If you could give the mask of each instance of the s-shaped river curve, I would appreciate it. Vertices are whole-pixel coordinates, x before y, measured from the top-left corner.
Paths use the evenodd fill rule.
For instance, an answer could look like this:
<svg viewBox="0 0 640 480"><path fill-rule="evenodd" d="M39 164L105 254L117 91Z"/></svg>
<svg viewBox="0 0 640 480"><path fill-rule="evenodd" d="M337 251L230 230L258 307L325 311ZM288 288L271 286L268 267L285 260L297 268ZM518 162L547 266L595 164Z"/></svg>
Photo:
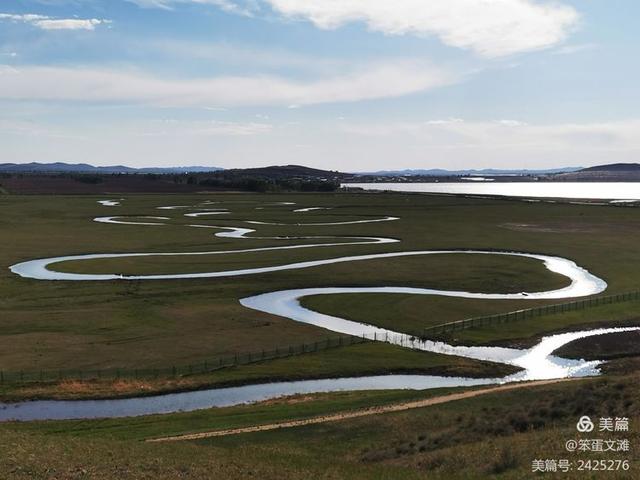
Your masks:
<svg viewBox="0 0 640 480"><path fill-rule="evenodd" d="M81 274L57 272L49 267L53 264L64 261L125 257L222 254L293 248L311 248L342 245L346 243L329 243L228 251L196 252L99 254L68 256L29 261L12 266L11 271L21 276L40 280L97 281L120 279L131 280L148 280L227 277L315 267L329 264L420 255L455 254L504 255L531 258L542 261L549 271L564 275L572 281L566 288L543 292L499 294L402 287L312 288L273 292L242 299L241 304L246 307L346 334L361 336L410 348L520 366L522 371L501 379L494 378L476 379L421 375L390 375L272 383L117 400L39 401L0 405L0 420L30 420L117 417L186 411L258 401L285 395L346 390L404 389L421 389L503 383L516 381L592 375L599 373L597 367L601 362L563 359L552 355L553 351L578 338L636 330L640 328L613 328L567 333L543 338L539 344L528 350L493 347L476 347L454 346L442 342L422 341L398 332L319 313L302 307L300 301L304 296L352 293L396 293L482 299L557 299L593 295L606 290L606 283L570 260L558 257L516 252L463 251L455 250L397 252L341 257L259 268L190 274L149 275ZM215 235L242 239L254 230L237 227L219 227L204 225L189 225L200 228L216 228L225 230ZM346 244L390 243L398 240L375 237L353 237L359 241ZM123 223L110 216L106 223ZM296 237L301 238L332 238L328 237ZM387 216L384 221L397 218ZM284 239L292 237L269 237Z"/></svg>

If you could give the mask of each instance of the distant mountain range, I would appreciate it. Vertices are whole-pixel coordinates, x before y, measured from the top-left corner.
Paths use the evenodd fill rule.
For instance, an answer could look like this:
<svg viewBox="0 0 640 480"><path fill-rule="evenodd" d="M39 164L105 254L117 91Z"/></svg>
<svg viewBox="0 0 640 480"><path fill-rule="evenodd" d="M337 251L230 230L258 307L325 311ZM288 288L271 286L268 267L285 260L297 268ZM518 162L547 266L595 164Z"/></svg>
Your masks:
<svg viewBox="0 0 640 480"><path fill-rule="evenodd" d="M29 173L90 173L113 174L123 173L130 174L174 174L187 173L210 172L222 170L222 168L216 167L193 166L177 167L166 167L136 168L119 165L113 166L94 166L87 164L69 164L60 162L52 163L35 163L19 164L9 163L0 164L0 172Z"/></svg>
<svg viewBox="0 0 640 480"><path fill-rule="evenodd" d="M591 180L601 177L621 178L625 176L640 177L640 163L620 163L583 168L579 167L569 167L550 169L471 169L465 170L423 169L386 170L370 172L356 172L350 173L317 169L298 165L287 165L240 169L225 169L218 167L195 166L135 168L121 165L109 166L95 166L87 164L72 164L57 162L55 163L30 163L24 164L8 163L0 164L0 172L11 173L38 173L42 174L55 173L132 174L172 174L222 172L226 174L278 178L293 177L335 179L366 177L369 182L372 177L454 177L475 176L498 177L516 176L520 177L546 175L553 176L558 180L571 178Z"/></svg>
<svg viewBox="0 0 640 480"><path fill-rule="evenodd" d="M357 172L361 175L374 176L466 176L470 175L479 176L525 175L547 175L561 173L568 173L582 170L582 167L563 167L565 168L547 169L539 170L517 169L512 170L506 169L480 169L458 170L434 169L416 169L394 170L387 170L371 172Z"/></svg>

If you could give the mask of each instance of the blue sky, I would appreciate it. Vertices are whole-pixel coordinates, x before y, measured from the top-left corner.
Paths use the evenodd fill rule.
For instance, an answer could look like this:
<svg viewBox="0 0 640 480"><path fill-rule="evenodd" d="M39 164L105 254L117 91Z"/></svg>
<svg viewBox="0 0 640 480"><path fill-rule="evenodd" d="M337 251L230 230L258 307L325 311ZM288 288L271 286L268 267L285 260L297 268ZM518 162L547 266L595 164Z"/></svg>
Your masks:
<svg viewBox="0 0 640 480"><path fill-rule="evenodd" d="M640 143L637 46L640 3L633 0L349 0L5 0L0 3L0 162L60 161L141 166L200 165L235 167L296 163L322 168L356 171L390 168L539 168L637 161Z"/></svg>

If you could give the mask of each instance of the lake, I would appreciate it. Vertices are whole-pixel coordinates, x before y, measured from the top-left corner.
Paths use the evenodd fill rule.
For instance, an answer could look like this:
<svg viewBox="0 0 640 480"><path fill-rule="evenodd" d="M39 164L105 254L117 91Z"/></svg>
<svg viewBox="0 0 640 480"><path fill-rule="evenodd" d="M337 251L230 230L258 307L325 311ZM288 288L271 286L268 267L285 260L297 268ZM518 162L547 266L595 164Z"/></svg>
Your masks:
<svg viewBox="0 0 640 480"><path fill-rule="evenodd" d="M362 188L366 190L385 190L389 191L458 194L481 195L493 195L519 197L546 198L593 199L606 200L640 200L640 182L496 182L472 182L466 183L434 182L432 183L350 183L342 184L343 187Z"/></svg>

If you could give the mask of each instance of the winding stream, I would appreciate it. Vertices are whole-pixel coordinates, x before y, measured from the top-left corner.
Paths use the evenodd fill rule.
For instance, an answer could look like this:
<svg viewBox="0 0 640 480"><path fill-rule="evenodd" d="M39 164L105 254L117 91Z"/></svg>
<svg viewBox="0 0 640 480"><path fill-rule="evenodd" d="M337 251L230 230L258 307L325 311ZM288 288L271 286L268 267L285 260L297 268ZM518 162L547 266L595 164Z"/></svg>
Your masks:
<svg viewBox="0 0 640 480"><path fill-rule="evenodd" d="M326 236L306 237L247 237L256 230L240 227L225 227L209 225L187 225L187 227L217 229L217 237L264 239L339 239L352 241L293 245L237 250L219 250L200 252L134 253L74 255L27 261L11 266L12 272L23 277L41 280L87 281L130 280L152 280L231 277L307 268L330 264L412 256L451 254L499 255L531 258L542 262L549 271L563 275L570 280L570 286L550 291L501 294L402 287L309 288L272 292L241 299L244 307L310 324L342 334L354 335L413 349L513 365L523 369L517 373L503 378L478 379L423 375L392 375L281 382L125 399L66 401L35 401L0 405L0 421L15 420L74 419L131 416L177 412L232 405L269 399L285 395L354 390L421 389L470 386L521 381L597 375L600 362L566 359L553 356L554 351L572 341L591 336L639 330L640 327L599 329L559 334L543 338L536 346L526 350L498 347L473 347L449 345L443 342L423 341L402 333L313 311L302 306L300 302L305 296L357 293L373 293L431 295L479 299L558 299L588 296L603 292L607 286L604 281L568 259L537 254L514 252L439 250L393 252L339 257L256 268L184 274L138 275L64 273L55 270L55 263L110 258L195 255L220 255L275 250L330 247L334 246L395 243L400 240L381 237L336 237ZM120 217L96 217L95 221L102 223L133 225L168 225L163 222L139 222L124 220ZM307 223L293 225L339 225L395 221L398 217L386 217L343 222ZM259 225L287 225L248 220L244 223ZM190 208L186 206L157 207L164 210ZM214 212L197 212L186 216L214 215ZM168 220L168 217L136 217L143 219ZM304 213L321 207L296 209ZM277 202L279 206L294 205L290 202Z"/></svg>

